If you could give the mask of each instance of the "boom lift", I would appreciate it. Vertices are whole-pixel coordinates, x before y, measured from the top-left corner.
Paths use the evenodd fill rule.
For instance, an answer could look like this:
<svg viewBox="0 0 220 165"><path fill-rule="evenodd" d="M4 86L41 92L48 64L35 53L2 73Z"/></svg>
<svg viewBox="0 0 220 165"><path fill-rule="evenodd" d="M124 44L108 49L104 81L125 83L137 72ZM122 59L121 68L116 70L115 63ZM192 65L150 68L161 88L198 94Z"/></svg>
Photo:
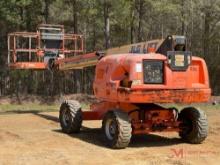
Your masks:
<svg viewBox="0 0 220 165"><path fill-rule="evenodd" d="M83 120L102 120L102 128L109 146L113 148L124 148L128 146L132 135L141 134L146 134L155 132L172 131L178 132L180 136L184 141L195 144L201 143L207 137L208 129L208 125L206 116L204 112L194 107L187 107L179 112L176 108L165 108L158 104L163 103L193 103L206 102L210 99L211 91L209 85L209 81L207 67L204 60L198 57L192 56L191 52L186 50L186 38L182 36L169 36L165 39L146 42L125 46L107 50L106 56L100 53L82 54L82 45L79 44L81 49L76 48L71 51L64 46L67 38L60 26L59 35L43 34L39 29L36 34L22 35L23 37L34 38L38 39L37 49L32 50L31 45L25 52L29 54L28 62L20 62L18 55L20 49L17 50L16 43L13 45L15 49L10 49L10 38L16 41L15 34L9 34L9 57L12 53L12 63L8 66L14 69L45 69L47 65L50 69L67 70L96 65L95 78L93 85L94 93L99 102L91 105L89 111L82 110L81 106L76 100L66 100L61 104L59 118L63 132L68 133L79 133ZM74 42L78 39L82 42L82 37L78 35L68 35ZM37 60L33 62L31 57L32 53L36 53ZM48 34L48 30L55 30L50 25L48 29L43 28L44 32ZM72 52L72 57L67 55ZM52 57L46 60L47 56ZM43 47L40 43L43 43Z"/></svg>

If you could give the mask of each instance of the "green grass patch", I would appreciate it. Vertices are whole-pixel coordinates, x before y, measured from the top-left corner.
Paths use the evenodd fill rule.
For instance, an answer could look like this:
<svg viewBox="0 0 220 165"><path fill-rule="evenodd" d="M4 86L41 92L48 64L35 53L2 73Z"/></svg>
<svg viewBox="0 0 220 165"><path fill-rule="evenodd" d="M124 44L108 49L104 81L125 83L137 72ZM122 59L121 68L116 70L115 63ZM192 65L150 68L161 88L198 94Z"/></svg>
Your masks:
<svg viewBox="0 0 220 165"><path fill-rule="evenodd" d="M0 105L0 113L17 113L15 112L19 113L38 112L48 112L59 111L59 105L48 105L32 104L24 104L20 105L12 104L3 104L5 105Z"/></svg>
<svg viewBox="0 0 220 165"><path fill-rule="evenodd" d="M33 103L34 104L29 103L27 104L18 105L16 104L8 104L0 105L0 113L30 113L47 112L58 112L59 110L60 105L56 104L52 105L43 104L39 104ZM214 110L220 110L220 104L216 105L208 104L193 104L189 105L177 104L162 104L163 107L175 107L179 110L183 109L184 107L188 107L192 106L198 108L199 108L205 111ZM86 110L90 109L90 105L89 104L81 103L82 109L86 109Z"/></svg>
<svg viewBox="0 0 220 165"><path fill-rule="evenodd" d="M60 107L60 105L58 104L51 105L43 104L29 103L27 104L20 104L22 105L14 104L6 104L0 105L0 113L30 113L47 112L58 112ZM82 108L83 109L89 109L89 105L84 103L81 104Z"/></svg>

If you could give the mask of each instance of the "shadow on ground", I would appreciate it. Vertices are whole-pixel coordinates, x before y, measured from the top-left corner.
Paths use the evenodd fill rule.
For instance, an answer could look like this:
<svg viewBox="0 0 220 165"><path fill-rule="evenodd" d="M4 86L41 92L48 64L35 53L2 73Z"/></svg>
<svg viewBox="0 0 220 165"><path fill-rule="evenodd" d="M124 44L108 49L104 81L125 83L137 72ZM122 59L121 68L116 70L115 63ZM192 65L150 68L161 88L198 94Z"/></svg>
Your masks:
<svg viewBox="0 0 220 165"><path fill-rule="evenodd" d="M147 134L149 135L137 135L132 137L131 142L129 145L129 147L136 147L134 148L141 147L152 147L169 146L179 144L183 142L178 138L170 138L152 134ZM82 125L81 133L75 134L73 134L67 135L73 138L76 138L88 143L96 145L102 147L107 147L103 132L102 132L101 128L90 128L83 126ZM55 122L59 122L59 121L58 117L53 116L45 114L39 113L34 113L34 115L36 115L47 120L49 120ZM64 134L63 133L61 129L57 129L52 131L54 131L55 132Z"/></svg>
<svg viewBox="0 0 220 165"><path fill-rule="evenodd" d="M129 147L135 147L133 148L142 147L152 147L169 146L179 144L183 142L178 138L170 138L157 135L153 134L149 134L147 135L137 135L133 136L129 145ZM102 128L91 128L83 126L82 125L81 133L75 134L69 134L70 137L79 139L85 142L96 145L102 147L107 147L104 135L101 129ZM42 113L43 112L32 110L28 111L20 111L6 112L8 113L25 114L30 113L44 119L55 122L59 123L59 119L58 117ZM62 130L59 128L57 129L52 131L63 134Z"/></svg>

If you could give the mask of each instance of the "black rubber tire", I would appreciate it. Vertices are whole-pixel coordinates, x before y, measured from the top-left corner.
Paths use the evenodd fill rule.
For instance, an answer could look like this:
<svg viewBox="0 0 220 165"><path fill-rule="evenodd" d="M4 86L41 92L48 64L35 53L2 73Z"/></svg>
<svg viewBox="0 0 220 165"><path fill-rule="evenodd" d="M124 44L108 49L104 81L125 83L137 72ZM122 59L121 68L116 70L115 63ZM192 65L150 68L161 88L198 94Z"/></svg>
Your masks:
<svg viewBox="0 0 220 165"><path fill-rule="evenodd" d="M132 134L132 129L130 120L128 114L119 110L114 110L106 113L103 119L102 124L102 128L104 132L108 146L115 149L121 149L125 148L129 145ZM112 120L116 125L116 129L115 133L112 138L113 139L110 139L106 132L108 127L107 124L109 120Z"/></svg>
<svg viewBox="0 0 220 165"><path fill-rule="evenodd" d="M192 144L199 144L203 142L206 138L208 134L208 123L207 118L204 112L193 107L187 107L189 108L185 108L180 112L178 120L182 122L182 124L180 124L180 128L182 129L179 133L180 137L185 141Z"/></svg>
<svg viewBox="0 0 220 165"><path fill-rule="evenodd" d="M61 104L60 109L59 118L61 127L63 132L67 133L68 134L72 133L76 133L80 132L80 129L82 125L82 115L81 106L79 102L74 100L66 100ZM67 116L68 114L68 119L66 118Z"/></svg>

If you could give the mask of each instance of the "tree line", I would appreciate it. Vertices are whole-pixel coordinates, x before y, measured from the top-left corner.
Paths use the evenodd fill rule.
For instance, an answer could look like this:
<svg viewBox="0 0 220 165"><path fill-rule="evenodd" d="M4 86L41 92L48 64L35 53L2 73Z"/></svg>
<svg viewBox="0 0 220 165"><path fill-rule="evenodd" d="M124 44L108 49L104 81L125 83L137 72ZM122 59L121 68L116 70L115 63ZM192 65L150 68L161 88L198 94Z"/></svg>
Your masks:
<svg viewBox="0 0 220 165"><path fill-rule="evenodd" d="M211 84L214 96L220 94L220 0L125 0L32 0L0 0L0 95L17 94L21 93L45 95L52 95L74 93L92 93L91 87L94 71L94 67L86 68L82 70L78 70L59 73L52 73L49 71L33 71L29 70L23 71L13 71L8 69L7 64L7 34L11 32L20 31L35 31L38 24L42 23L57 24L61 24L65 25L66 32L80 34L84 34L85 46L85 52L91 52L97 50L104 50L108 48L154 39L163 38L170 34L185 35L187 38L187 47L194 55L202 57L206 60L209 70Z"/></svg>

